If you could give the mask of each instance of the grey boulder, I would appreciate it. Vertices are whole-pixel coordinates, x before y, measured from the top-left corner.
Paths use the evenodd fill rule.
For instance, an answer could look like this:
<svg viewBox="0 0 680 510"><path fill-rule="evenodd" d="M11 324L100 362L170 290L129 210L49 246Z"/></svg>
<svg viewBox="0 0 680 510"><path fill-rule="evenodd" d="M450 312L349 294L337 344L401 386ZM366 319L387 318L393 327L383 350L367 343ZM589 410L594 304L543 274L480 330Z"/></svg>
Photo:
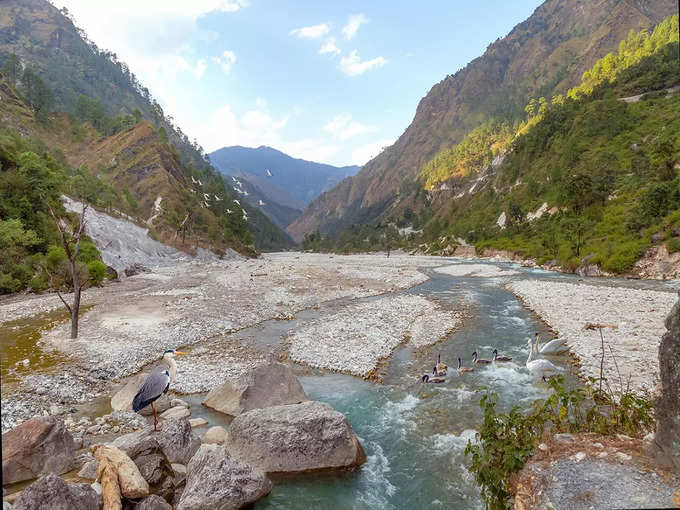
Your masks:
<svg viewBox="0 0 680 510"><path fill-rule="evenodd" d="M655 444L662 453L660 461L672 466L680 472L680 333L680 301L674 305L665 322L667 331L663 336L660 343L658 356L659 362L661 385L661 391L655 403L656 429Z"/></svg>
<svg viewBox="0 0 680 510"><path fill-rule="evenodd" d="M165 500L161 497L157 495L150 495L141 501L135 506L135 510L172 510L171 505Z"/></svg>
<svg viewBox="0 0 680 510"><path fill-rule="evenodd" d="M70 485L58 476L54 474L47 474L23 490L13 506L13 510L98 510L101 506L101 496L88 484L76 484Z"/></svg>
<svg viewBox="0 0 680 510"><path fill-rule="evenodd" d="M141 442L145 439L149 437L157 441L170 463L176 463L187 464L188 462L198 449L200 445L200 438L195 434L186 418L181 419L164 421L159 425L160 431L156 432L150 427L134 433L121 436L115 440L112 444L128 454Z"/></svg>
<svg viewBox="0 0 680 510"><path fill-rule="evenodd" d="M23 423L2 435L2 477L4 485L32 479L47 473L63 474L72 469L76 453L76 448L73 437L65 427L61 419L53 416L33 418Z"/></svg>
<svg viewBox="0 0 680 510"><path fill-rule="evenodd" d="M168 502L172 502L174 498L175 482L175 474L169 462L158 441L154 437L144 436L130 449L126 453L136 465L142 476L149 485L150 492L163 498Z"/></svg>
<svg viewBox="0 0 680 510"><path fill-rule="evenodd" d="M294 404L309 400L291 368L286 365L277 363L262 365L237 378L212 389L208 394L203 402L204 406L214 409L230 416L237 416L242 413L255 409L285 404Z"/></svg>
<svg viewBox="0 0 680 510"><path fill-rule="evenodd" d="M309 472L356 468L366 461L363 449L345 416L325 403L311 401L299 404L277 406L250 411L235 418L230 427L227 442L227 448L231 455L268 474L280 474Z"/></svg>
<svg viewBox="0 0 680 510"><path fill-rule="evenodd" d="M207 508L214 510L225 510L238 509L253 503L269 493L272 487L271 482L261 473L253 469L245 463L232 458L224 447L216 445L202 445L187 466L187 474L186 485L176 510L201 510Z"/></svg>

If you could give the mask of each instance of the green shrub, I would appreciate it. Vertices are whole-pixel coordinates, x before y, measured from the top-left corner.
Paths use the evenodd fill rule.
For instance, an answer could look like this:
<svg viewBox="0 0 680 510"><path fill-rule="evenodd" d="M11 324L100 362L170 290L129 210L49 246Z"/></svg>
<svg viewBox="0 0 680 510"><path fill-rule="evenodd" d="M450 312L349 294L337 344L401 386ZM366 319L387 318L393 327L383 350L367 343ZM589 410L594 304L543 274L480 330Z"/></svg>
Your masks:
<svg viewBox="0 0 680 510"><path fill-rule="evenodd" d="M99 260L93 260L88 263L87 267L89 275L92 280L93 285L99 285L103 281L107 274L106 265Z"/></svg>
<svg viewBox="0 0 680 510"><path fill-rule="evenodd" d="M4 273L0 273L0 293L5 294L18 292L22 287L22 282L14 277L10 274Z"/></svg>
<svg viewBox="0 0 680 510"><path fill-rule="evenodd" d="M680 238L673 238L668 241L667 241L666 245L669 253L674 253L680 251Z"/></svg>
<svg viewBox="0 0 680 510"><path fill-rule="evenodd" d="M34 275L29 282L29 286L32 292L36 293L40 293L47 289L48 287L47 283L42 275Z"/></svg>
<svg viewBox="0 0 680 510"><path fill-rule="evenodd" d="M592 384L598 380L591 377L590 383L583 388L566 390L563 376L552 377L549 382L552 392L548 400L536 400L528 412L524 414L516 404L506 413L497 413L496 406L499 397L491 392L481 398L480 406L484 412L484 420L477 434L477 443L469 440L464 453L472 458L470 470L475 476L488 509L510 509L508 478L514 473L520 470L529 458L535 454L537 445L549 425L552 433L565 432L593 432L605 435L623 434L640 437L654 426L653 406L650 395L637 395L623 389L617 394L597 391Z"/></svg>

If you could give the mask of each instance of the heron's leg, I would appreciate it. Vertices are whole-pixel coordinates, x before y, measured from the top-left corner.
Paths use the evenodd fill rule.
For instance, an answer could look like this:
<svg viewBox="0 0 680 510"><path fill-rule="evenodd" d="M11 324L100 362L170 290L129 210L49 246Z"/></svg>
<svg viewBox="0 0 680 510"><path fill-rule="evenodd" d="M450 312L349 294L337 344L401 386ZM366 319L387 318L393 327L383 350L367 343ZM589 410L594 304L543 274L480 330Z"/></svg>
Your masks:
<svg viewBox="0 0 680 510"><path fill-rule="evenodd" d="M151 404L154 416L154 431L158 431L157 424L158 423L157 420L156 409L154 403L152 402Z"/></svg>

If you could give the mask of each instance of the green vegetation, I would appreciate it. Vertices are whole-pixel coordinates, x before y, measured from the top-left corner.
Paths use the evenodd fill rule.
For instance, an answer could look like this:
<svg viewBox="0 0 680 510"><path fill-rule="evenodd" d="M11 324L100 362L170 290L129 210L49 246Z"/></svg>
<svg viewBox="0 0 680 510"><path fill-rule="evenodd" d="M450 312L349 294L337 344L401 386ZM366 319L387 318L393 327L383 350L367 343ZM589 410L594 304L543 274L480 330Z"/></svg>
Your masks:
<svg viewBox="0 0 680 510"><path fill-rule="evenodd" d="M180 129L125 64L113 53L99 49L72 21L66 9L58 10L44 0L10 0L0 4L3 27L0 31L0 72L32 110L46 132L56 133L65 126L72 143L123 134L146 119L151 122L165 147L161 151L164 166L171 159L177 159L178 171L172 176L187 183L192 176L204 183L203 192L219 197L205 207L197 194L191 195L187 190L174 211L164 211L166 226L176 229L182 228L182 235L198 239L202 245L214 243L217 252L230 245L243 253L255 254L252 243L258 248L279 248L290 245L290 239L257 209L248 209L248 223L243 220L241 214L227 215L227 204L236 197L225 185L200 145ZM107 164L97 164L75 170L98 201L90 203L110 210L115 209L135 217L148 213L148 200L133 183L123 184L112 175L105 174L113 169ZM60 116L48 115L54 112L68 114L69 124L60 123ZM64 140L50 140L51 147L64 145ZM178 211L184 203L189 213ZM148 155L146 151L141 151L139 159ZM53 36L59 39L57 44L49 38ZM165 152L171 152L170 158L166 158Z"/></svg>
<svg viewBox="0 0 680 510"><path fill-rule="evenodd" d="M356 252L389 251L405 247L406 243L400 238L399 232L395 225L384 225L372 223L362 225L353 225L349 228L342 231L337 238L322 235L318 232L306 235L301 245L301 249L305 251L330 252L345 254Z"/></svg>
<svg viewBox="0 0 680 510"><path fill-rule="evenodd" d="M505 152L514 135L517 128L513 129L508 123L501 123L493 121L489 121L472 130L462 141L451 149L443 151L424 166L422 173L426 189L431 189L438 183L454 177L464 177L477 172L487 166L497 154Z"/></svg>
<svg viewBox="0 0 680 510"><path fill-rule="evenodd" d="M582 77L582 84L570 90L566 96L575 99L589 95L598 87L607 82L612 82L619 78L625 92L634 93L638 91L653 90L676 84L678 79L677 66L667 59L652 59L643 66L653 68L653 73L645 73L648 77L653 76L655 80L632 80L629 69L638 66L642 60L664 50L669 43L678 42L678 14L667 18L655 28L651 35L645 30L637 32L631 29L626 39L620 42L618 54L610 53L598 60L592 68L584 73Z"/></svg>
<svg viewBox="0 0 680 510"><path fill-rule="evenodd" d="M454 238L463 238L480 252L487 248L511 251L542 264L550 262L573 271L585 260L613 273L626 273L653 243L665 243L670 252L680 248L680 178L676 167L680 159L680 94L668 95L664 89L680 83L677 15L665 19L651 34L631 32L621 44L618 55L606 55L584 74L584 82L564 95L531 99L525 109L527 116L523 121L487 121L470 131L459 144L441 152L423 167L420 178L402 184L397 201L367 228L393 223L422 230L422 234L398 242L411 249L427 242L431 253L447 247ZM348 227L336 233L327 225L325 237L318 235L303 245L309 248L336 251L383 249L359 226ZM494 156L505 154L503 163L491 172L488 166ZM550 211L530 220L527 215L545 204ZM621 98L646 92L638 102L624 102ZM503 229L496 224L503 212L507 221ZM449 192L438 184L446 182Z"/></svg>
<svg viewBox="0 0 680 510"><path fill-rule="evenodd" d="M478 443L468 442L465 453L471 457L470 471L475 475L488 509L510 509L508 478L519 470L535 454L539 442L546 433L578 433L593 432L605 435L625 434L629 436L640 437L653 428L654 423L652 402L649 396L636 394L622 390L618 394L602 392L589 385L579 389L565 390L564 377L560 376L549 380L552 393L548 399L534 402L531 410L526 414L521 411L519 406L512 406L508 412L497 411L498 396L490 393L482 397L480 405L484 413L484 420L477 434Z"/></svg>
<svg viewBox="0 0 680 510"><path fill-rule="evenodd" d="M0 252L0 294L16 292L29 288L37 293L48 288L69 289L69 275L64 253L61 247L57 229L48 211L48 201L61 217L69 217L59 199L60 194L69 186L77 197L77 191L83 189L75 177L73 171L33 141L24 139L3 129L0 133L0 244L3 248ZM101 261L96 246L84 239L81 244L78 261L95 284L100 284L106 274L106 268Z"/></svg>

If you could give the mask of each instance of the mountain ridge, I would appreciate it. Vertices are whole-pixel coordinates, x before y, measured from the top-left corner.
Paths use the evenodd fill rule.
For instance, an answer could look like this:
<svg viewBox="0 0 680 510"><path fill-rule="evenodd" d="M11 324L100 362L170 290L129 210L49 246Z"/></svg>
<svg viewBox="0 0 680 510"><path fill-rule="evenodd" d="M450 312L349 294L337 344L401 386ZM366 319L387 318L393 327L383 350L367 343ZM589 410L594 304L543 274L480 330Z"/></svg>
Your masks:
<svg viewBox="0 0 680 510"><path fill-rule="evenodd" d="M249 174L271 182L287 193L303 207L320 194L330 189L344 178L357 172L360 167L353 165L339 167L328 164L293 157L277 149L264 145L254 148L235 145L224 147L209 154L210 159L213 163L224 175L235 175L240 172L244 175ZM283 205L293 206L293 204L272 196L271 198ZM268 169L272 175L266 174Z"/></svg>
<svg viewBox="0 0 680 510"><path fill-rule="evenodd" d="M356 176L344 180L332 190L321 195L307 206L300 217L286 229L297 242L311 232L333 233L351 224L375 219L394 203L403 184L417 179L424 164L441 151L461 141L465 134L487 120L493 119L513 121L522 118L524 106L530 97L563 92L580 81L580 75L599 58L616 47L629 30L649 29L675 10L677 4L669 0L658 0L643 3L632 0L604 0L589 3L578 0L548 0L538 7L528 19L518 25L505 37L490 44L485 53L454 74L437 83L419 103L413 121L395 143L365 165Z"/></svg>

